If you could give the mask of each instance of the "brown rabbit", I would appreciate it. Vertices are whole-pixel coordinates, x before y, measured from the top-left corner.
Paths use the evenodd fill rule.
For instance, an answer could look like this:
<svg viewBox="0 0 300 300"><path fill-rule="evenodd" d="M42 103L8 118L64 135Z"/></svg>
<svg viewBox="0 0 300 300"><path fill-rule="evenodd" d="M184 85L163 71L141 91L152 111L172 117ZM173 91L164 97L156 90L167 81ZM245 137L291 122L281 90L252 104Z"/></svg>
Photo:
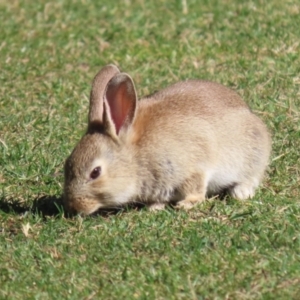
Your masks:
<svg viewBox="0 0 300 300"><path fill-rule="evenodd" d="M108 65L99 72L94 79L91 92L87 132L75 148L65 164L64 204L68 211L86 214L90 214L101 208L118 206L132 202L144 203L154 209L160 209L169 203L176 203L178 207L189 208L205 199L205 195L215 195L225 190L234 198L245 199L252 197L262 178L269 159L271 142L266 126L257 116L253 114L243 100L233 91L217 83L199 80L190 80L177 83L154 94L138 101L133 81L129 75L122 73L113 65Z"/></svg>

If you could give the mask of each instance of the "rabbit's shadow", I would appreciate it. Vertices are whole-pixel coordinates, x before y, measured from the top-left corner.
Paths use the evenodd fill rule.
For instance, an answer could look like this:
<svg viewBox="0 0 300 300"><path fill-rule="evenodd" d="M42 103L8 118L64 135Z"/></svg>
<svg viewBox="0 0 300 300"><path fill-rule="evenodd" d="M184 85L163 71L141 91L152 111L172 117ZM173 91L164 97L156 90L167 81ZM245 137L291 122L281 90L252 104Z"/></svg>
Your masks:
<svg viewBox="0 0 300 300"><path fill-rule="evenodd" d="M17 214L23 214L27 211L31 209L30 208L29 206L22 203L23 202L17 199L7 199L3 197L1 198L0 199L0 211L4 212L8 214L13 212Z"/></svg>
<svg viewBox="0 0 300 300"><path fill-rule="evenodd" d="M49 216L57 216L63 213L64 213L63 206L63 202L62 197L52 196L43 196L38 198L34 199L32 206L30 210L32 213L36 213L44 217Z"/></svg>
<svg viewBox="0 0 300 300"><path fill-rule="evenodd" d="M62 216L68 218L72 217L75 215L70 215L64 210L63 205L63 200L62 196L58 196L44 195L33 200L32 204L25 204L21 201L17 199L10 199L0 198L0 211L2 211L9 214L10 213L22 215L28 212L42 216L43 218L50 217L55 217ZM123 207L102 209L91 215L90 217L95 217L99 216L103 217L107 217L118 214L118 213L130 210L141 210L145 208L145 205L140 203L132 203ZM217 197L221 200L225 200L227 194L222 194ZM170 207L174 208L172 205Z"/></svg>
<svg viewBox="0 0 300 300"><path fill-rule="evenodd" d="M63 200L61 196L57 196L45 195L46 196L36 197L31 204L25 203L17 199L10 199L0 198L0 210L8 214L17 214L22 215L28 212L42 216L43 218L50 217L56 217L62 215L65 217L71 217L74 215L70 215L63 209ZM138 204L133 207L130 206L121 208L114 208L101 210L94 214L93 215L94 217L98 216L107 217L111 215L115 215L124 210L132 208L139 209L141 208Z"/></svg>
<svg viewBox="0 0 300 300"><path fill-rule="evenodd" d="M12 213L21 215L27 212L36 213L44 217L49 216L56 216L60 214L63 210L63 205L61 197L53 196L42 196L35 199L30 203L24 202L18 199L8 198L0 198L0 211L4 212L8 214Z"/></svg>

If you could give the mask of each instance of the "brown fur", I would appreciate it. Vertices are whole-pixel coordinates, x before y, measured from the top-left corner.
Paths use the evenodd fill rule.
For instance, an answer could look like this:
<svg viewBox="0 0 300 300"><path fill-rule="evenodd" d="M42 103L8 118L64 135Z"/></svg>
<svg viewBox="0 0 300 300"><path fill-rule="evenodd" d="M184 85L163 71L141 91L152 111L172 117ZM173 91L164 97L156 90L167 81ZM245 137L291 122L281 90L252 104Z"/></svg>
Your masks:
<svg viewBox="0 0 300 300"><path fill-rule="evenodd" d="M204 200L206 195L215 195L227 188L232 196L239 199L252 197L262 178L268 162L271 146L269 134L263 122L250 111L246 103L233 91L219 84L207 81L195 80L180 82L137 102L132 79L126 74L119 74L115 66L107 66L96 75L91 93L89 127L94 123L99 124L98 129L90 131L82 139L66 162L64 202L68 210L88 214L100 208L122 205L132 201L145 203L152 207L161 209L165 203L175 202L181 207L188 208ZM88 176L96 164L100 164L102 171L100 178L92 180Z"/></svg>

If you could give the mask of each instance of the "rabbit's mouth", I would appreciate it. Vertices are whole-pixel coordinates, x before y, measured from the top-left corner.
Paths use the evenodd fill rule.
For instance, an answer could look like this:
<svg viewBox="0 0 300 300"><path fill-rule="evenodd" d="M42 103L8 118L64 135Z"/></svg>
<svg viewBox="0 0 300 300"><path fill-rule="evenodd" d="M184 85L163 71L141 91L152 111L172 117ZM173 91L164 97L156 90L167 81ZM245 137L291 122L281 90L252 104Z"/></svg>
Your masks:
<svg viewBox="0 0 300 300"><path fill-rule="evenodd" d="M63 200L64 208L70 215L74 215L78 214L83 215L94 215L104 210L120 210L121 206L114 201L113 202L112 196L108 193L103 192L99 192L93 191L96 193L91 193L87 196L78 196L73 197L71 194L65 193Z"/></svg>
<svg viewBox="0 0 300 300"><path fill-rule="evenodd" d="M92 214L102 207L102 204L96 199L85 198L81 197L77 198L73 198L71 199L67 197L64 197L64 207L67 212L72 215L79 214L84 215L88 215Z"/></svg>

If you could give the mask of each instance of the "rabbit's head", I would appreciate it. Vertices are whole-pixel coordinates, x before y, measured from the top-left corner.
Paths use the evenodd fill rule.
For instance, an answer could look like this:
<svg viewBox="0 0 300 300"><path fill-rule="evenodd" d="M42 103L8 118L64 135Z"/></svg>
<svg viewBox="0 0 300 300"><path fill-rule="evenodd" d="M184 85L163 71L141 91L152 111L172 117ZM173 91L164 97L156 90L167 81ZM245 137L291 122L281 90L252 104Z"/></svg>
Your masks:
<svg viewBox="0 0 300 300"><path fill-rule="evenodd" d="M88 120L88 128L87 132L80 141L66 161L65 166L64 204L67 211L85 214L90 214L102 207L115 207L128 202L135 194L135 184L136 173L133 153L126 146L126 141L127 133L135 116L137 101L134 85L129 75L122 73L113 65L108 65L101 70L95 77L93 83L90 98L90 106Z"/></svg>

